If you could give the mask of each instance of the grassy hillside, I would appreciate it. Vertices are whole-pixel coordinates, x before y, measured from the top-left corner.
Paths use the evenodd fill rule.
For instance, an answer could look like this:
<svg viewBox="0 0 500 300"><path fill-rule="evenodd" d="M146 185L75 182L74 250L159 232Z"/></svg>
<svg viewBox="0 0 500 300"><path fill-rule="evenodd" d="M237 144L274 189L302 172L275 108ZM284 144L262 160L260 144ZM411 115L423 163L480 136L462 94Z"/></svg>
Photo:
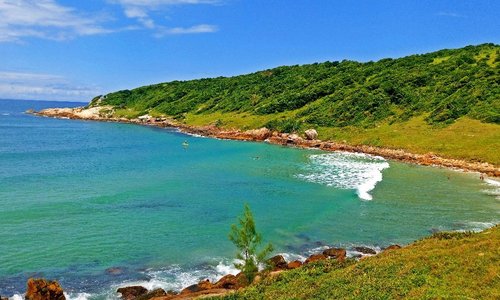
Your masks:
<svg viewBox="0 0 500 300"><path fill-rule="evenodd" d="M357 262L339 263L333 260L316 263L294 270L284 272L275 277L266 278L263 282L222 299L403 299L500 299L500 229L498 226L480 233L439 233L401 249L387 251L373 257Z"/></svg>
<svg viewBox="0 0 500 300"><path fill-rule="evenodd" d="M363 63L351 61L316 63L308 65L281 67L245 75L164 83L111 93L102 97L96 97L90 105L114 105L118 116L134 117L147 113L154 115L169 115L182 122L199 125L216 124L220 126L247 129L265 126L285 132L300 131L311 127L319 129L320 138L342 140L351 143L369 143L381 146L400 147L420 153L431 151L446 156L480 160L500 164L500 158L493 149L498 149L500 134L500 45L484 44L449 50L443 50L427 54ZM457 137L445 142L452 124L458 124Z"/></svg>

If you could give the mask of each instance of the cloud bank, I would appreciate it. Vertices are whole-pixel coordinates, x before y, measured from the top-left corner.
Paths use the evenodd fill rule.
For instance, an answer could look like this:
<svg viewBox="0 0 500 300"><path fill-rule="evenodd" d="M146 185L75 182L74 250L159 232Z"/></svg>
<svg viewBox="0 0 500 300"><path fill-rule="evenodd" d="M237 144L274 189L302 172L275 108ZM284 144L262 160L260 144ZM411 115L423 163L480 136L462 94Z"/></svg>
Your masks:
<svg viewBox="0 0 500 300"><path fill-rule="evenodd" d="M0 71L0 94L2 98L15 99L53 100L61 100L72 101L87 100L101 93L99 88L74 84L65 78L61 76L49 74L5 71Z"/></svg>

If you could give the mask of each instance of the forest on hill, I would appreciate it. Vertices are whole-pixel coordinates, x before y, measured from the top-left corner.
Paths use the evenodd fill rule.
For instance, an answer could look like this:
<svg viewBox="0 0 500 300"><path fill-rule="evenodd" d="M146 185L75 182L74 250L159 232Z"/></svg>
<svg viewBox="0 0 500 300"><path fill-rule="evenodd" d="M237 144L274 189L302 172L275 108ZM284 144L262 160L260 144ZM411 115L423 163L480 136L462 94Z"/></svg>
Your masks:
<svg viewBox="0 0 500 300"><path fill-rule="evenodd" d="M216 113L243 113L266 117L267 122L263 126L287 132L298 130L306 124L327 127L354 126L364 128L370 128L382 122L394 123L406 121L413 117L424 115L426 123L435 126L445 126L464 116L487 123L500 124L500 45L483 44L456 49L447 49L425 54L362 63L348 60L291 66L284 66L240 76L211 78L163 83L115 92L94 98L90 105L110 105L133 112L134 116L146 113L166 114L181 121L188 113L198 115Z"/></svg>

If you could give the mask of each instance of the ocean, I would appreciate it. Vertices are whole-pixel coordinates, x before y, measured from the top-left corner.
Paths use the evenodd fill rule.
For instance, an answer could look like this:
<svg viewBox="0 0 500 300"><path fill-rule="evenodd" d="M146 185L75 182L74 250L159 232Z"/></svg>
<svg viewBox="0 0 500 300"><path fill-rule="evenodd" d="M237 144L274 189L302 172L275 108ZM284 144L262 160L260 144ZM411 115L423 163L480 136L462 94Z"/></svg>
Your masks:
<svg viewBox="0 0 500 300"><path fill-rule="evenodd" d="M219 140L182 134L175 130L127 124L44 118L25 114L26 109L85 105L81 103L0 100L0 295L21 299L28 277L44 277L58 280L70 299L115 299L117 287L140 284L148 288L180 289L206 278L214 280L230 272L237 272L232 265L236 250L227 238L231 224L236 223L245 203L250 204L257 226L265 240L272 243L276 253L284 254L288 259L303 258L327 246L349 247L360 245L380 249L391 244L406 244L439 230L480 230L500 223L500 193L497 181L481 181L478 174L406 164L361 154L335 153L290 148L262 143Z"/></svg>

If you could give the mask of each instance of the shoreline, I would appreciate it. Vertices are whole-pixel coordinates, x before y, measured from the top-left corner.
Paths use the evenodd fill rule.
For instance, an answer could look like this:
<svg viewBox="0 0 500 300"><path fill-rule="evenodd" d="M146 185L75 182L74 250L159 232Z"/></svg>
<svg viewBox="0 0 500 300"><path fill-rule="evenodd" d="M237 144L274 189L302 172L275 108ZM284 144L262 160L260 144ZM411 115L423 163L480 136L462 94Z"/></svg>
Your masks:
<svg viewBox="0 0 500 300"><path fill-rule="evenodd" d="M265 142L277 145L308 149L315 149L327 151L340 151L380 156L384 158L417 165L441 167L468 172L477 172L492 177L500 177L500 167L484 162L472 162L464 160L441 157L432 153L420 154L411 153L404 150L362 145L357 146L330 141L304 138L294 133L282 133L263 128L244 131L237 129L224 129L212 125L200 126L186 125L164 117L152 117L147 115L132 119L114 117L109 112L114 108L110 107L94 107L90 108L78 107L76 108L51 108L38 111L28 111L27 113L37 116L57 118L133 124L166 128L174 128L183 133L221 139L247 141ZM106 109L109 113L101 113Z"/></svg>

